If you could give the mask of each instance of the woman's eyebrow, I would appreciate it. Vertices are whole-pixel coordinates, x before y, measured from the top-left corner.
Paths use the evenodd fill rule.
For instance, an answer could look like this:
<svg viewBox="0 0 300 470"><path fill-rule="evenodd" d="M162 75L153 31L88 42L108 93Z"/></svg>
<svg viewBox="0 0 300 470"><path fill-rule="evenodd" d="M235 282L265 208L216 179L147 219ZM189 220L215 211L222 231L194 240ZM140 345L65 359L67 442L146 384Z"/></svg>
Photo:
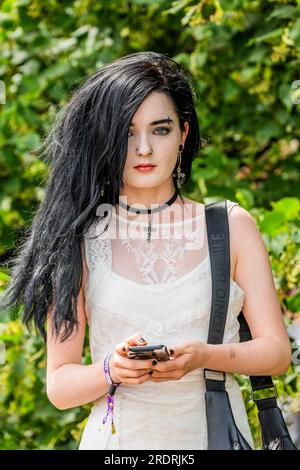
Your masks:
<svg viewBox="0 0 300 470"><path fill-rule="evenodd" d="M170 118L165 118L167 119L155 120L157 121L153 121L149 124L152 126L164 123L169 123L167 124L173 123L173 120ZM132 122L130 125L130 127L134 127L135 125L136 124Z"/></svg>

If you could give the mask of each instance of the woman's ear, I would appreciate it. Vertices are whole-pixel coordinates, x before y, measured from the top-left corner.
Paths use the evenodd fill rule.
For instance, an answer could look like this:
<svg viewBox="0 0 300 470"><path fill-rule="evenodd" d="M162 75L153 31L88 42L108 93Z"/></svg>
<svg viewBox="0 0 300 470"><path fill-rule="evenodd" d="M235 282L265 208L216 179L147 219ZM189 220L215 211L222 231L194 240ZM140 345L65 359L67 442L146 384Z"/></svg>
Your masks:
<svg viewBox="0 0 300 470"><path fill-rule="evenodd" d="M181 143L184 147L185 141L186 140L189 130L189 122L187 121L184 122L184 127L185 129L182 134L183 141Z"/></svg>

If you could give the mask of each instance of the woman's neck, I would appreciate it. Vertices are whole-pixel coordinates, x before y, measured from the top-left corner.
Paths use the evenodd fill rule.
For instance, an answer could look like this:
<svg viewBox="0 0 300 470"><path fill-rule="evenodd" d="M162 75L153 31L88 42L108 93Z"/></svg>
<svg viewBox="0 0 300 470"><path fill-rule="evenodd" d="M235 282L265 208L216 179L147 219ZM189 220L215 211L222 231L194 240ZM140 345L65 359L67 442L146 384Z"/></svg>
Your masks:
<svg viewBox="0 0 300 470"><path fill-rule="evenodd" d="M146 188L139 191L134 191L120 192L119 195L121 201L125 204L133 208L152 209L160 205L163 205L173 197L175 192L174 186L167 191L163 191L149 192ZM173 204L178 202L176 198Z"/></svg>
<svg viewBox="0 0 300 470"><path fill-rule="evenodd" d="M115 205L116 214L120 216L129 220L133 220L141 222L148 222L151 218L156 220L160 224L164 218L168 218L169 213L172 220L177 219L181 220L185 210L185 203L181 194L179 192L174 202L169 206L163 207L160 211L154 212L151 214L144 213L138 214L132 211L126 210L126 208L117 204ZM134 203L133 209L139 209L137 208L146 209L155 209L159 204L161 205L166 203L173 196L175 192L175 187L173 192L169 198L163 200L163 201L157 198L156 201L160 201L155 203L152 201L148 204L146 204L145 200ZM125 204L131 206L128 199L124 198L120 200ZM154 205L151 207L152 203Z"/></svg>

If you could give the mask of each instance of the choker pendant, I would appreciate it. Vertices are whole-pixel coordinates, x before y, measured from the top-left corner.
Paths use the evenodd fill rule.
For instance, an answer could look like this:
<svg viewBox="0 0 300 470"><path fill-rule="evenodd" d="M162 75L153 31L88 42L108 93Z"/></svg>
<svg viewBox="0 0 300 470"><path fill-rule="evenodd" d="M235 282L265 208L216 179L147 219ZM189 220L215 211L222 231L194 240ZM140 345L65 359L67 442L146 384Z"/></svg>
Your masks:
<svg viewBox="0 0 300 470"><path fill-rule="evenodd" d="M156 230L152 228L152 217L154 212L156 212L160 211L169 206L176 200L179 193L177 189L175 189L175 191L172 197L165 203L160 205L159 207L152 210L150 209L133 209L128 205L124 203L119 199L119 200L118 204L122 207L129 211L135 212L136 214L145 213L151 214L151 219L149 223L147 228L144 229L147 230L147 242L148 244L151 240L151 236L152 230Z"/></svg>
<svg viewBox="0 0 300 470"><path fill-rule="evenodd" d="M152 216L151 214L151 219L148 224L148 227L144 230L147 230L147 242L148 244L151 240L152 226Z"/></svg>

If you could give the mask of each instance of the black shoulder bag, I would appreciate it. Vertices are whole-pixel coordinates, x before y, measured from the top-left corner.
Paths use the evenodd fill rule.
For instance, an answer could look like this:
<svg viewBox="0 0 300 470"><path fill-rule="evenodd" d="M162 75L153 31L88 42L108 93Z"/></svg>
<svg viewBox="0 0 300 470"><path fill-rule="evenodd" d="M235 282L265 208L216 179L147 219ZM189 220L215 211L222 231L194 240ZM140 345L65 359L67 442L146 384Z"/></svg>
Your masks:
<svg viewBox="0 0 300 470"><path fill-rule="evenodd" d="M211 268L212 284L212 293L211 312L207 344L222 344L228 308L230 289L230 255L229 228L227 206L227 200L220 202L212 203L205 206L205 215ZM253 450L239 430L235 422L225 385L226 373L221 371L212 371L204 368L204 375L206 386L205 401L207 422L208 450ZM270 376L250 376L252 390L251 397L256 402L261 429L262 444L264 450L297 450L292 441L281 411L277 404L277 390ZM252 339L248 325L242 311L238 317L240 325L240 341L247 341ZM272 389L276 394L267 398L255 399L253 394L256 390ZM222 379L216 378L219 374L223 375Z"/></svg>

